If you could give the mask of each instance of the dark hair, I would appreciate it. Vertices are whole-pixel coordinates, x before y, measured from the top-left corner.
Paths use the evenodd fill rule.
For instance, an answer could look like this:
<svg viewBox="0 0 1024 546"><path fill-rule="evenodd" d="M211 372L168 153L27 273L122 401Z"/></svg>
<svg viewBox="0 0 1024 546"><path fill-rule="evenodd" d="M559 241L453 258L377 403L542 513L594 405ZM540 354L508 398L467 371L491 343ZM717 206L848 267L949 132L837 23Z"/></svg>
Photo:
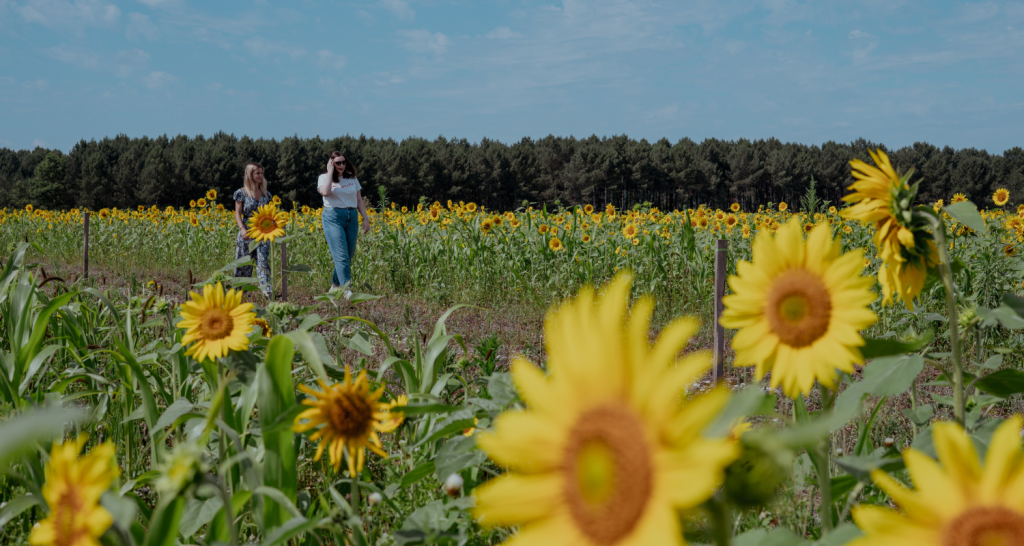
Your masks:
<svg viewBox="0 0 1024 546"><path fill-rule="evenodd" d="M357 171L351 160L346 157L345 167L341 173L341 177L346 179L357 178ZM331 153L330 158L332 161L336 158L345 156L339 151L335 151ZM333 182L338 182L339 178L339 173L336 168L333 175Z"/></svg>

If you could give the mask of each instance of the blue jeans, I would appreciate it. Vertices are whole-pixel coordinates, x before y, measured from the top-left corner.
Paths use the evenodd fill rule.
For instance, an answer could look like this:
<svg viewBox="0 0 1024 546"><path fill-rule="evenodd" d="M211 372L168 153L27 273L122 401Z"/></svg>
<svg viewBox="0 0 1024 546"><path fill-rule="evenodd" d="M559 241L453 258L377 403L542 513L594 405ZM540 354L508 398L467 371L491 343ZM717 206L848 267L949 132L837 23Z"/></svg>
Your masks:
<svg viewBox="0 0 1024 546"><path fill-rule="evenodd" d="M343 286L351 282L352 278L351 267L351 261L355 253L359 226L358 221L358 210L351 209L324 208L322 214L322 226L335 267L332 277L332 284Z"/></svg>

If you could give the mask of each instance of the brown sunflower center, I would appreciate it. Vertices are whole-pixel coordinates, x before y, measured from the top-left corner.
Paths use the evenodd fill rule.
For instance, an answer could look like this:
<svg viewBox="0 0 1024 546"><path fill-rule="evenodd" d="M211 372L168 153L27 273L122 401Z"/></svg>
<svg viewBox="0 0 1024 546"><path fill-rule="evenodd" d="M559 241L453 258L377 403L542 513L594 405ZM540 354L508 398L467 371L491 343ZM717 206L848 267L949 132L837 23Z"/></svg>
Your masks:
<svg viewBox="0 0 1024 546"><path fill-rule="evenodd" d="M262 232L270 232L277 228L276 223L272 218L267 217L260 220L259 227Z"/></svg>
<svg viewBox="0 0 1024 546"><path fill-rule="evenodd" d="M327 406L327 415L331 428L339 435L347 438L364 436L368 434L372 425L373 409L366 399L355 392L349 391L343 391L337 396L333 398Z"/></svg>
<svg viewBox="0 0 1024 546"><path fill-rule="evenodd" d="M228 336L233 331L233 320L229 313L221 308L213 308L205 310L201 320L200 329L203 339L208 340L217 340Z"/></svg>
<svg viewBox="0 0 1024 546"><path fill-rule="evenodd" d="M950 523L945 530L943 541L944 546L1024 546L1024 515L1012 510L1002 507L984 507L968 510Z"/></svg>
<svg viewBox="0 0 1024 546"><path fill-rule="evenodd" d="M631 410L617 405L602 405L582 414L570 433L564 455L564 498L578 527L593 543L601 545L616 543L632 531L642 516L652 492L653 476L651 454L644 438L642 422Z"/></svg>
<svg viewBox="0 0 1024 546"><path fill-rule="evenodd" d="M55 538L54 546L70 546L78 542L81 537L82 531L78 522L78 515L83 508L81 500L73 487L69 487L61 493L55 505L53 511Z"/></svg>
<svg viewBox="0 0 1024 546"><path fill-rule="evenodd" d="M821 337L827 332L830 321L832 308L831 297L820 277L803 268L794 268L785 271L775 279L768 293L765 315L771 329L784 343L793 347L803 347L809 345Z"/></svg>

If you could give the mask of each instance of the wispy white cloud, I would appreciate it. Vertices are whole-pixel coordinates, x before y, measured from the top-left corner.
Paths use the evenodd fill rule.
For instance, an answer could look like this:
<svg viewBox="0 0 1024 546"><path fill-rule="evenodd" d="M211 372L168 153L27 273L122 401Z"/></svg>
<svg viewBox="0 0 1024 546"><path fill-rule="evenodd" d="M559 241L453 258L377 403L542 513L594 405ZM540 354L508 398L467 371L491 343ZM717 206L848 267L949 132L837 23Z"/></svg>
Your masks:
<svg viewBox="0 0 1024 546"><path fill-rule="evenodd" d="M159 36L159 28L150 20L149 16L140 13L134 12L129 15L129 21L126 28L126 37L130 40L136 40L140 38L145 38L151 41L156 40Z"/></svg>
<svg viewBox="0 0 1024 546"><path fill-rule="evenodd" d="M64 62L71 64L80 68L93 69L97 68L99 64L99 56L96 52L82 48L78 46L70 46L66 44L60 44L60 45L45 49L41 52L49 57Z"/></svg>
<svg viewBox="0 0 1024 546"><path fill-rule="evenodd" d="M281 42L268 41L261 37L256 37L245 40L244 44L251 54L255 57L262 59L275 59L282 55L286 55L292 59L296 59L305 56L306 52L303 48Z"/></svg>
<svg viewBox="0 0 1024 546"><path fill-rule="evenodd" d="M130 50L119 52L115 59L116 70L119 77L125 78L131 75L135 71L143 68L147 65L150 55L143 50L135 48Z"/></svg>
<svg viewBox="0 0 1024 546"><path fill-rule="evenodd" d="M24 4L12 4L12 9L23 17L25 21L40 24L48 28L67 31L77 35L83 34L83 27L92 26L110 27L117 23L120 17L121 11L116 5L100 0L29 0Z"/></svg>
<svg viewBox="0 0 1024 546"><path fill-rule="evenodd" d="M346 64L347 60L344 55L337 54L325 49L316 52L317 63L321 66L336 69L342 69Z"/></svg>
<svg viewBox="0 0 1024 546"><path fill-rule="evenodd" d="M415 18L415 12L409 5L409 3L403 0L380 0L379 5L391 13L400 20L405 20Z"/></svg>
<svg viewBox="0 0 1024 546"><path fill-rule="evenodd" d="M152 90L159 90L165 88L178 79L174 76L163 71L153 71L143 79L143 83Z"/></svg>
<svg viewBox="0 0 1024 546"><path fill-rule="evenodd" d="M448 46L450 41L448 37L441 33L431 33L429 30L408 30L398 31L398 35L406 39L403 45L408 49L416 53L432 53L439 55L445 52Z"/></svg>
<svg viewBox="0 0 1024 546"><path fill-rule="evenodd" d="M509 26L500 26L490 31L484 35L485 38L492 39L506 40L508 39L521 38L524 36L517 32L512 31Z"/></svg>
<svg viewBox="0 0 1024 546"><path fill-rule="evenodd" d="M34 139L33 142L33 147L49 148L49 146L46 141L45 141L41 139Z"/></svg>

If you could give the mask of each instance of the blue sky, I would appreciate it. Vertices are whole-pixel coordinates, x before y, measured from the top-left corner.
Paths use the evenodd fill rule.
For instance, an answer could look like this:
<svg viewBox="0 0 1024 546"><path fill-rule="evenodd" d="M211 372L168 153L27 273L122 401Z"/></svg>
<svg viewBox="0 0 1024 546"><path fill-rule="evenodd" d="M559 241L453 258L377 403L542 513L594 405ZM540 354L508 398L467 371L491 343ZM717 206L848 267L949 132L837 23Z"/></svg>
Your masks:
<svg viewBox="0 0 1024 546"><path fill-rule="evenodd" d="M209 135L217 131L267 138L355 135L400 138L415 136L518 141L521 137L619 135L649 139L770 138L813 144L866 138L893 148L923 141L942 146L983 148L995 153L1024 143L1024 2L851 1L615 0L492 0L368 0L364 2L295 1L95 0L0 0L0 147L25 148L41 145L67 150L79 140L108 136Z"/></svg>

